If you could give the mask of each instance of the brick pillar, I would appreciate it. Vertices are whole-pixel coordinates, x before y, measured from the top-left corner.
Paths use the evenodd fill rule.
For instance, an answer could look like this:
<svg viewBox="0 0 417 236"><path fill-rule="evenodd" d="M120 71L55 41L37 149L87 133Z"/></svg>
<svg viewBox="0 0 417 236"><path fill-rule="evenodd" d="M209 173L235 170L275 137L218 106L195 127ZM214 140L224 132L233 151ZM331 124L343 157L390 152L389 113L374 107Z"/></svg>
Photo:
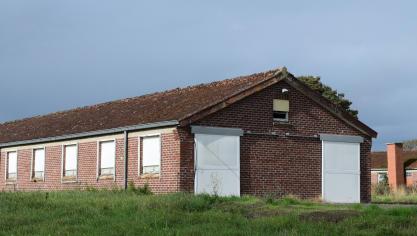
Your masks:
<svg viewBox="0 0 417 236"><path fill-rule="evenodd" d="M402 149L403 147L402 143L393 143L391 144L387 144L387 150L388 180L389 186L394 189L396 189L400 186L405 184L404 169L404 167L402 157Z"/></svg>

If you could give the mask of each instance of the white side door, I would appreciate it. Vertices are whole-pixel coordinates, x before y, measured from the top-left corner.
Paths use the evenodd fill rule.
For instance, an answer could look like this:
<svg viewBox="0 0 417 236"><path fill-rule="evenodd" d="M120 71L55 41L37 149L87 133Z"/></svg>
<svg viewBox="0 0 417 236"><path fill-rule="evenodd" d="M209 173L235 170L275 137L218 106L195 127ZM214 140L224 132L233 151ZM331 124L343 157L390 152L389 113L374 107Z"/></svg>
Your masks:
<svg viewBox="0 0 417 236"><path fill-rule="evenodd" d="M360 203L360 143L322 141L322 146L323 164L322 183L323 199L328 202L337 203Z"/></svg>
<svg viewBox="0 0 417 236"><path fill-rule="evenodd" d="M195 137L196 146L195 155L195 166L196 170L195 177L195 193L198 194L202 193L215 194L222 196L240 196L240 136L208 134L196 134Z"/></svg>

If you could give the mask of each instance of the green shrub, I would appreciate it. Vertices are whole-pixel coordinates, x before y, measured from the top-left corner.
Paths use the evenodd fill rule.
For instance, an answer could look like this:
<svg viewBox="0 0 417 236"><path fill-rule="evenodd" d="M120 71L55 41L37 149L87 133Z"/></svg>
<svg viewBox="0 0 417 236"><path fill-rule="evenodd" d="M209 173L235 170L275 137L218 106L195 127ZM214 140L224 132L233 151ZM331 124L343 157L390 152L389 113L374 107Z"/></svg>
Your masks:
<svg viewBox="0 0 417 236"><path fill-rule="evenodd" d="M94 187L90 186L87 186L85 189L85 191L90 192L98 192L98 189Z"/></svg>
<svg viewBox="0 0 417 236"><path fill-rule="evenodd" d="M268 194L264 196L264 201L268 204L274 204L276 199L276 196L273 194Z"/></svg>
<svg viewBox="0 0 417 236"><path fill-rule="evenodd" d="M127 190L128 192L132 192L139 195L151 195L153 194L150 188L148 183L145 183L143 187L135 187L134 183L131 180L128 184Z"/></svg>
<svg viewBox="0 0 417 236"><path fill-rule="evenodd" d="M135 193L137 189L136 188L133 182L131 181L128 182L127 191L130 192L134 192Z"/></svg>
<svg viewBox="0 0 417 236"><path fill-rule="evenodd" d="M143 187L138 187L137 192L142 195L153 195L153 194L150 188L148 183L145 183Z"/></svg>

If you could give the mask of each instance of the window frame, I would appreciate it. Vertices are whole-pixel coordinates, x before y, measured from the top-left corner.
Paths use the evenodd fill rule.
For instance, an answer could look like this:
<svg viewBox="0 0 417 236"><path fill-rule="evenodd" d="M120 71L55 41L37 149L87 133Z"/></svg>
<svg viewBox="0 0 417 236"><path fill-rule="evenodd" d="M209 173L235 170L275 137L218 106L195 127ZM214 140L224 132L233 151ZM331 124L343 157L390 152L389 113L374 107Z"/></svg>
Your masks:
<svg viewBox="0 0 417 236"><path fill-rule="evenodd" d="M9 183L13 183L17 182L18 174L18 152L17 150L15 151L10 151L6 152L5 172L5 178L6 184ZM10 179L9 176L9 154L12 153L16 153L16 177L14 179Z"/></svg>
<svg viewBox="0 0 417 236"><path fill-rule="evenodd" d="M274 121L283 122L289 122L289 112L279 111L273 111L273 119ZM274 117L274 113L277 113L275 112L279 113L278 112L284 114L285 114L285 118L276 118Z"/></svg>
<svg viewBox="0 0 417 236"><path fill-rule="evenodd" d="M386 172L377 172L377 184L381 183L383 180L379 177L382 176L386 176L382 178L388 178L388 173Z"/></svg>
<svg viewBox="0 0 417 236"><path fill-rule="evenodd" d="M107 139L99 140L97 142L97 166L96 173L97 181L101 179L109 179L113 178L114 181L116 181L116 167L117 149L117 142L115 138L111 139ZM112 142L114 143L114 151L115 149L114 156L114 169L113 174L109 174L103 175L101 173L101 143Z"/></svg>
<svg viewBox="0 0 417 236"><path fill-rule="evenodd" d="M79 144L77 143L68 143L62 145L61 158L61 183L71 183L78 182L78 172L79 164L78 160L79 154ZM65 176L65 160L66 162L65 148L68 146L75 146L76 150L76 173L74 177L73 176L67 177L69 176ZM74 178L69 178L72 177Z"/></svg>
<svg viewBox="0 0 417 236"><path fill-rule="evenodd" d="M31 167L30 181L35 182L41 181L44 182L45 180L46 168L46 147L40 147L38 148L33 148L32 150ZM37 150L43 150L44 152L43 172L43 174L42 178L36 178L35 175L35 160L36 162L35 155L35 151Z"/></svg>
<svg viewBox="0 0 417 236"><path fill-rule="evenodd" d="M274 122L278 122L287 123L289 122L289 114L290 106L289 93L287 90L284 94L284 92L279 95L278 98L274 98L272 102L273 103L272 112L272 117ZM276 110L275 109L275 100L280 100L289 102L288 103L288 111ZM285 118L275 118L275 113L278 113L285 114Z"/></svg>
<svg viewBox="0 0 417 236"><path fill-rule="evenodd" d="M163 146L162 139L162 134L160 133L153 133L149 134L143 135L138 136L138 176L141 177L145 177L154 176L154 177L158 176L159 177L159 179L162 174L162 144ZM144 170L143 161L143 148L144 150L143 143L143 139L149 138L152 137L159 137L160 154L159 157L159 172L157 173L144 173L143 168Z"/></svg>

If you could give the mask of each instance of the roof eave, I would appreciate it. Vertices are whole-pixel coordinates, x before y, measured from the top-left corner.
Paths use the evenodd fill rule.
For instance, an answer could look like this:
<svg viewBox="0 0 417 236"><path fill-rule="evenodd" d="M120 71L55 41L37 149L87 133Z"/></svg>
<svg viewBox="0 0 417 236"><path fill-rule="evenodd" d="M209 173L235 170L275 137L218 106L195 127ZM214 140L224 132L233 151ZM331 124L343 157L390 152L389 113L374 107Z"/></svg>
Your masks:
<svg viewBox="0 0 417 236"><path fill-rule="evenodd" d="M122 133L126 131L136 131L157 128L168 127L172 126L176 126L180 123L176 120L169 120L171 121L166 121L151 123L122 127L107 129L92 131L66 135L51 137L43 138L28 140L19 141L4 143L0 143L0 148L28 145L43 143L47 143L59 141L91 137L96 136L107 135L111 134Z"/></svg>

